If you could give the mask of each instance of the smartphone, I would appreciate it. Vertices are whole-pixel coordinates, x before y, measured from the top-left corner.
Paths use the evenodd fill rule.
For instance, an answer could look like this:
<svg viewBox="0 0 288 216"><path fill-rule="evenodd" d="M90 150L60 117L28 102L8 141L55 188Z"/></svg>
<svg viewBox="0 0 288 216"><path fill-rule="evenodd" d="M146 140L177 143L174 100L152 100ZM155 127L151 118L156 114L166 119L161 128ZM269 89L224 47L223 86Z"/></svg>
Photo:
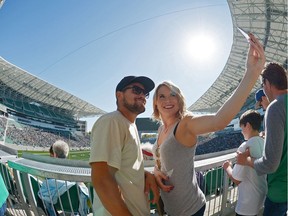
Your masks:
<svg viewBox="0 0 288 216"><path fill-rule="evenodd" d="M239 27L237 27L237 28L246 39L249 43L250 42L250 38L248 34L243 30Z"/></svg>

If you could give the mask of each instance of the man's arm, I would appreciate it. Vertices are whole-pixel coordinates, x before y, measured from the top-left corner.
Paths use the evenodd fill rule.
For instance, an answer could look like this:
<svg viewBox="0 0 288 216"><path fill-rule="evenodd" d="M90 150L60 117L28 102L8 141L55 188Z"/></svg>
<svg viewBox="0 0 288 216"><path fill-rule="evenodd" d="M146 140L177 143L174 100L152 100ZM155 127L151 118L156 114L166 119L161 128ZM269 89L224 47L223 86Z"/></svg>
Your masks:
<svg viewBox="0 0 288 216"><path fill-rule="evenodd" d="M119 190L118 185L114 177L117 170L117 169L114 168L110 166L105 162L95 162L90 164L92 169L91 172L92 183L95 190L102 203L105 208L111 215L115 215L132 216L122 198L121 199L121 194Z"/></svg>
<svg viewBox="0 0 288 216"><path fill-rule="evenodd" d="M265 153L263 157L255 160L254 167L258 175L268 174L276 171L279 166L283 150L283 146L285 134L286 114L284 110L285 106L281 107L280 103L277 101L273 101L270 105L266 111L265 126L266 124L265 133Z"/></svg>

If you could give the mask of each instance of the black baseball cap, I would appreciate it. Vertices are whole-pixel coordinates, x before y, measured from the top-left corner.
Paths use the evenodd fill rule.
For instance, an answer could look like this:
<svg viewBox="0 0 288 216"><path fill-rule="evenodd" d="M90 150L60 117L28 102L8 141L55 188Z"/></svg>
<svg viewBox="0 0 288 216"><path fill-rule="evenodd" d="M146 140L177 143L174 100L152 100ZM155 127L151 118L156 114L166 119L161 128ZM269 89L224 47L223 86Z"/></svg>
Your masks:
<svg viewBox="0 0 288 216"><path fill-rule="evenodd" d="M144 76L126 76L119 82L116 88L116 92L118 91L122 91L125 87L132 83L139 83L143 85L146 92L147 93L149 93L155 86L154 82L149 78Z"/></svg>

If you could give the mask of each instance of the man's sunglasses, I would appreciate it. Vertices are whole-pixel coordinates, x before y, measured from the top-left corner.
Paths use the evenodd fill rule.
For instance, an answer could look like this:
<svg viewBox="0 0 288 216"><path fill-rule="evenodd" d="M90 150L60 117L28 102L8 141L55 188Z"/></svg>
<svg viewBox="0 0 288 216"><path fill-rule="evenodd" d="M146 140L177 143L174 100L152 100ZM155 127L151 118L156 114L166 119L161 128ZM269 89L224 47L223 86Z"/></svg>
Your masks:
<svg viewBox="0 0 288 216"><path fill-rule="evenodd" d="M150 92L146 93L145 89L143 89L137 86L130 86L132 87L127 87L122 90L123 91L127 90L128 89L132 89L132 92L137 95L144 94L147 99L149 98L149 93Z"/></svg>

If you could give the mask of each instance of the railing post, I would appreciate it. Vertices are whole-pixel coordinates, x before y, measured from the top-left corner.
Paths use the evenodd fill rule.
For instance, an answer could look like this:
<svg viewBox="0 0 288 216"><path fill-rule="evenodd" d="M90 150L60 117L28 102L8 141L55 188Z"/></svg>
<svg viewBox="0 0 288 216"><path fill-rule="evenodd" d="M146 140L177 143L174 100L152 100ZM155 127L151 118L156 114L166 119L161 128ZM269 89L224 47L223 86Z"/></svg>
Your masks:
<svg viewBox="0 0 288 216"><path fill-rule="evenodd" d="M223 192L222 197L221 210L220 215L225 215L225 209L227 208L227 204L228 190L229 179L227 174L228 173L224 172L223 181Z"/></svg>
<svg viewBox="0 0 288 216"><path fill-rule="evenodd" d="M18 193L18 195L17 193L20 203L18 203L24 210L27 215L28 216L33 216L31 212L28 204L27 204L23 189L20 177L20 171L13 169L13 173L16 186Z"/></svg>
<svg viewBox="0 0 288 216"><path fill-rule="evenodd" d="M34 214L34 216L39 216L38 211L36 205L37 207L37 197L34 197L34 195L32 191L33 191L33 187L31 182L29 174L27 173L22 172L23 182L25 189L26 189L27 197L29 204L30 205L32 210ZM20 175L20 180L21 178L21 173Z"/></svg>

